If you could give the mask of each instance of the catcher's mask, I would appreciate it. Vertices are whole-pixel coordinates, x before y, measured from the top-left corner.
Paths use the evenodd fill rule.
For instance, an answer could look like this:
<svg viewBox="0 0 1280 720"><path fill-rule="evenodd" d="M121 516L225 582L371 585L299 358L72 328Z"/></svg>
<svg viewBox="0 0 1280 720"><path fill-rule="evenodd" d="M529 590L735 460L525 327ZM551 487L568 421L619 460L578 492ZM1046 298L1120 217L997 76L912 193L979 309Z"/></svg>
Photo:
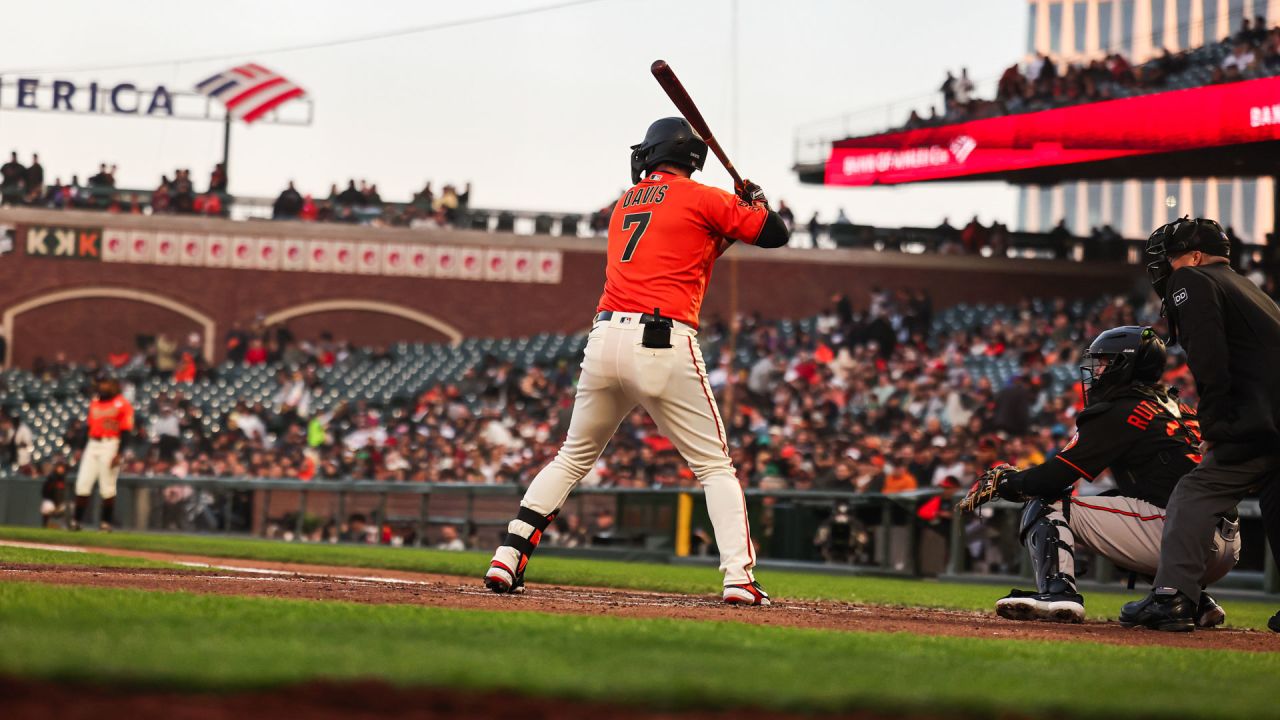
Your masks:
<svg viewBox="0 0 1280 720"><path fill-rule="evenodd" d="M1196 249L1207 254L1228 257L1230 252L1230 242L1222 227L1214 220L1200 218L1192 219L1184 217L1157 228L1148 238L1146 252L1150 259L1146 267L1152 287L1162 302L1162 315L1166 314L1167 308L1165 304L1168 280L1173 271L1169 260Z"/></svg>
<svg viewBox="0 0 1280 720"><path fill-rule="evenodd" d="M1080 366L1082 391L1086 405L1104 400L1118 390L1136 383L1155 383L1159 381L1164 371L1167 356L1165 344L1151 327L1135 326L1122 326L1105 331L1098 336L1083 353L1084 364Z"/></svg>
<svg viewBox="0 0 1280 720"><path fill-rule="evenodd" d="M631 147L631 174L633 183L638 183L646 173L664 162L682 166L691 171L703 169L708 149L707 144L683 117L668 117L656 121L650 125L642 142Z"/></svg>

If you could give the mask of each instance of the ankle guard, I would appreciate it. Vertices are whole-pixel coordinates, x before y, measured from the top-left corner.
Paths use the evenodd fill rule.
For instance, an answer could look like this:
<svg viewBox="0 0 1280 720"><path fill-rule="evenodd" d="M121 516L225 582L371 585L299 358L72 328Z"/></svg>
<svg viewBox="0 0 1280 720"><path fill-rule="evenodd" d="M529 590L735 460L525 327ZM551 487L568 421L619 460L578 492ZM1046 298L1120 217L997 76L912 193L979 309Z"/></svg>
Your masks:
<svg viewBox="0 0 1280 720"><path fill-rule="evenodd" d="M525 568L531 556L540 542L544 531L556 518L558 511L553 511L550 515L544 516L529 508L520 506L516 519L509 524L508 533L503 544L515 548L520 556L519 564L515 571L517 575L523 574Z"/></svg>

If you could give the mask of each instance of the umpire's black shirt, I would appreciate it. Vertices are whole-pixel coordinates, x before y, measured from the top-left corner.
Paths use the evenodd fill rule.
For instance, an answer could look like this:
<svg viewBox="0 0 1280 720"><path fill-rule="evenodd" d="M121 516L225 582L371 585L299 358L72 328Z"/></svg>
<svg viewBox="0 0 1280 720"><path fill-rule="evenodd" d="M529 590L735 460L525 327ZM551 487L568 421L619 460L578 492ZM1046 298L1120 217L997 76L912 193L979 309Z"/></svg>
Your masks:
<svg viewBox="0 0 1280 720"><path fill-rule="evenodd" d="M1254 284L1233 271L1226 262L1178 269L1171 275L1166 302L1197 385L1200 401L1197 409L1203 438L1212 443L1215 457L1224 464L1237 464L1267 453L1280 453L1280 308Z"/></svg>

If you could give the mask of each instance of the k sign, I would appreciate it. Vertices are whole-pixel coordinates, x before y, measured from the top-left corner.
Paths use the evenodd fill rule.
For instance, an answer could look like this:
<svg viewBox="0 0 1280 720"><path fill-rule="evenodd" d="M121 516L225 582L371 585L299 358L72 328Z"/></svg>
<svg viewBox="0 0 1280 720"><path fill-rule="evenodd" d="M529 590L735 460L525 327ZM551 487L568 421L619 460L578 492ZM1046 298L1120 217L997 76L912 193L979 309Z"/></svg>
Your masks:
<svg viewBox="0 0 1280 720"><path fill-rule="evenodd" d="M36 226L27 226L25 250L27 256L32 256L67 259L101 260L101 253L103 231L99 228L83 228Z"/></svg>

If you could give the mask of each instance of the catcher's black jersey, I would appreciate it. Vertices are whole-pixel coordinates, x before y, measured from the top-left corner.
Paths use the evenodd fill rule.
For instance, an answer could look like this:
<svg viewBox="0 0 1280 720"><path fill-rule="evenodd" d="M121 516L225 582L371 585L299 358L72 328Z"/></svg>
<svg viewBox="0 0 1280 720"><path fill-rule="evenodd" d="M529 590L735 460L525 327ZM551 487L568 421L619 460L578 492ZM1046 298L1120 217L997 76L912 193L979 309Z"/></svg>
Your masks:
<svg viewBox="0 0 1280 720"><path fill-rule="evenodd" d="M1200 462L1200 433L1195 411L1159 386L1138 386L1118 397L1091 406L1077 416L1077 433L1059 453L1043 465L1019 473L1015 483L1025 495L1048 497L1058 496L1080 476L1091 481L1110 467L1121 495L1141 499L1163 508L1178 480Z"/></svg>

